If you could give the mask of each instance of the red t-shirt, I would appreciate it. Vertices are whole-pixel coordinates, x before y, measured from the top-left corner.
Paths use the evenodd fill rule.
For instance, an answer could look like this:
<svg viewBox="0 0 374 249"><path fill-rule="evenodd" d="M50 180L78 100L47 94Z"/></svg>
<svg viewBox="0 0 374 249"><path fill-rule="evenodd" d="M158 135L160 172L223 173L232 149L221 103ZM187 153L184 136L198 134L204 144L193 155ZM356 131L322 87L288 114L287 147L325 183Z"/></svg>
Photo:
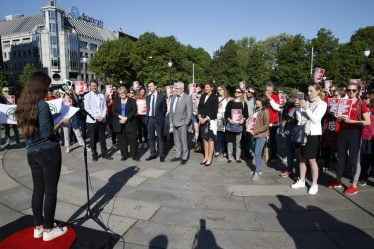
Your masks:
<svg viewBox="0 0 374 249"><path fill-rule="evenodd" d="M366 104L362 101L358 99L357 99L355 103L352 104L351 109L349 116L350 119L353 120L357 121L362 120L362 114L369 112L371 112L370 111ZM352 124L345 123L343 120L341 123L340 121L340 128L341 130L348 129L362 129L363 127L362 125ZM361 117L359 117L359 113L361 112ZM360 101L361 103L361 107L359 105Z"/></svg>
<svg viewBox="0 0 374 249"><path fill-rule="evenodd" d="M278 124L279 122L279 112L275 110L270 106L269 105L268 111L269 109L270 119L270 124ZM273 93L271 96L272 99L278 104L280 104L279 96L277 94Z"/></svg>

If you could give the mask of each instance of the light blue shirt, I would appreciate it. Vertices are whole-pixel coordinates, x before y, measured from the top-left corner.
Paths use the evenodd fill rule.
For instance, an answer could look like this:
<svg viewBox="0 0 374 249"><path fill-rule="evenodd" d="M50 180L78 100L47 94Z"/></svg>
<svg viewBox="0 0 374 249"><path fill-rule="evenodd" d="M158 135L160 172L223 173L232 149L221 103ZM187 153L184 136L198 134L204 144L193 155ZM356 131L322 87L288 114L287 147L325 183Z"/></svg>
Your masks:
<svg viewBox="0 0 374 249"><path fill-rule="evenodd" d="M96 123L96 118L100 116L104 119L105 119L107 112L107 107L105 97L102 93L97 92L97 94L91 91L85 95L84 98L84 108L94 119L87 115L86 122L89 123Z"/></svg>

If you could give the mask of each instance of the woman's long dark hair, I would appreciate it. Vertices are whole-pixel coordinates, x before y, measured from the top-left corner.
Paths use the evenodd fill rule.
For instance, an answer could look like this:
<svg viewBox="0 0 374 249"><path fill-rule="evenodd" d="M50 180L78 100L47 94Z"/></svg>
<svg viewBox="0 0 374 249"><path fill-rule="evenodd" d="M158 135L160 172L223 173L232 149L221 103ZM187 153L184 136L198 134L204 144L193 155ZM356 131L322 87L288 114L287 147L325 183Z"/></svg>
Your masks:
<svg viewBox="0 0 374 249"><path fill-rule="evenodd" d="M34 72L30 77L22 91L21 95L17 103L17 106L15 114L18 124L21 128L23 135L29 138L32 136L37 129L38 125L38 102L43 99L47 96L48 90L51 80L48 75L41 72Z"/></svg>

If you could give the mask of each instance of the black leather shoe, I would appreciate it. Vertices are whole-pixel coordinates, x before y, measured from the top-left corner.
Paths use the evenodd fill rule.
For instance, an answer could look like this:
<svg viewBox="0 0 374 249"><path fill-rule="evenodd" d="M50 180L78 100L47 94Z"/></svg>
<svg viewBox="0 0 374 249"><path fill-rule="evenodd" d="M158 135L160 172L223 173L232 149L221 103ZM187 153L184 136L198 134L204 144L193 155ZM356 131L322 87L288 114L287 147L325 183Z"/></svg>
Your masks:
<svg viewBox="0 0 374 249"><path fill-rule="evenodd" d="M113 160L113 158L111 156L107 155L103 155L102 158L108 160Z"/></svg>
<svg viewBox="0 0 374 249"><path fill-rule="evenodd" d="M165 158L164 157L160 157L160 162L165 162Z"/></svg>
<svg viewBox="0 0 374 249"><path fill-rule="evenodd" d="M182 165L186 165L187 164L187 160L182 160L180 164Z"/></svg>
<svg viewBox="0 0 374 249"><path fill-rule="evenodd" d="M138 162L140 162L140 159L138 158L134 158L131 160Z"/></svg>
<svg viewBox="0 0 374 249"><path fill-rule="evenodd" d="M157 156L157 155L153 156L150 156L144 160L148 161L152 160L158 157Z"/></svg>
<svg viewBox="0 0 374 249"><path fill-rule="evenodd" d="M98 161L98 156L97 155L93 155L92 158L93 161Z"/></svg>
<svg viewBox="0 0 374 249"><path fill-rule="evenodd" d="M183 160L180 158L174 157L176 158L170 159L170 162L175 162Z"/></svg>
<svg viewBox="0 0 374 249"><path fill-rule="evenodd" d="M127 159L126 155L125 157L124 155L122 158L121 156L121 161L126 161Z"/></svg>

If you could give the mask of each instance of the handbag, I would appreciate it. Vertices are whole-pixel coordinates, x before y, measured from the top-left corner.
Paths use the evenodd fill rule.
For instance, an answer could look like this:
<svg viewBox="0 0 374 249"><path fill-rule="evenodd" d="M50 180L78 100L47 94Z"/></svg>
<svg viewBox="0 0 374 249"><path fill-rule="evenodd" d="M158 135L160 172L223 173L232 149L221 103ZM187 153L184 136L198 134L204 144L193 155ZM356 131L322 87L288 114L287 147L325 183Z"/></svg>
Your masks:
<svg viewBox="0 0 374 249"><path fill-rule="evenodd" d="M290 141L297 144L304 144L305 134L305 125L295 125L290 131Z"/></svg>
<svg viewBox="0 0 374 249"><path fill-rule="evenodd" d="M227 123L226 126L226 130L230 132L239 133L241 133L243 130L243 126L241 124L237 124Z"/></svg>

